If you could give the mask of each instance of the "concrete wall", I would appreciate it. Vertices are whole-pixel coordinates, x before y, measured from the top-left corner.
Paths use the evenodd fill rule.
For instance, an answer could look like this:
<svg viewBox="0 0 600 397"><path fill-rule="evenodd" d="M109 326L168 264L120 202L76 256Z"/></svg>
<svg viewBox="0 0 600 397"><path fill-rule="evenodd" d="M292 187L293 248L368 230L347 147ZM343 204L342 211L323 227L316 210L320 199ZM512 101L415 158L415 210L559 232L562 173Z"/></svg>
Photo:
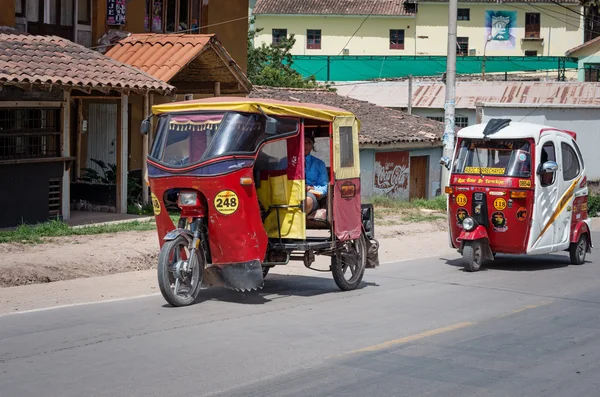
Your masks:
<svg viewBox="0 0 600 397"><path fill-rule="evenodd" d="M427 189L427 194L429 198L434 198L436 194L436 190L440 187L441 175L441 169L439 164L439 160L442 156L442 147L429 148L409 150L400 148L394 149L389 149L377 150L377 152L402 151L405 150L409 152L410 157L417 156L429 156L429 167L427 175L428 180ZM360 149L361 178L361 194L364 198L373 196L374 186L374 179L375 149Z"/></svg>
<svg viewBox="0 0 600 397"><path fill-rule="evenodd" d="M509 118L513 120L526 122L537 123L561 129L571 130L577 133L577 142L583 157L587 173L588 179L592 181L600 180L600 158L598 155L598 148L600 148L600 109L596 108L541 108L537 109L532 113L533 108L505 108L483 107L482 121L486 122L491 118Z"/></svg>
<svg viewBox="0 0 600 397"><path fill-rule="evenodd" d="M344 47L350 38L364 20L364 16L276 16L256 15L255 25L257 29L262 28L255 40L255 46L259 46L263 43L268 45L272 43L272 29L287 29L288 35L295 34L296 43L292 51L292 55L338 55L345 48L349 48L349 55L414 55L414 45L415 19L411 17L398 18L380 17L370 17L352 39L348 45ZM389 50L389 29L405 29L405 50ZM306 37L307 29L320 29L322 36L321 49L306 49Z"/></svg>
<svg viewBox="0 0 600 397"><path fill-rule="evenodd" d="M571 5L566 9L560 5L548 4L536 4L537 9L523 4L484 4L462 3L459 8L470 8L470 21L458 21L457 37L469 37L469 49L474 49L477 56L482 56L486 37L484 26L486 10L516 12L516 25L513 32L515 39L514 48L500 49L494 41L488 44L486 55L493 56L523 56L526 50L536 50L539 56L563 56L567 50L583 43L583 18L576 13L583 13L581 6ZM428 55L445 56L447 52L447 27L448 23L447 4L435 4L419 3L417 17L369 17L347 46L350 55ZM270 44L272 40L272 29L284 28L288 30L288 34L295 34L297 40L292 55L338 55L356 30L364 20L364 16L312 16L300 15L294 16L256 15L256 28L264 28L257 36L255 46L263 43ZM525 16L527 12L540 12L540 36L544 41L521 41L525 34ZM389 50L389 29L405 29L405 48L401 50ZM320 50L306 49L306 29L322 29L322 45Z"/></svg>
<svg viewBox="0 0 600 397"><path fill-rule="evenodd" d="M470 21L458 21L457 37L469 37L469 49L475 49L477 57L483 55L484 45L486 39L484 29L486 11L507 11L516 12L517 17L515 33L516 40L514 49L494 49L494 42L489 43L486 50L486 56L523 56L526 50L537 50L539 56L563 56L566 51L575 46L583 43L583 18L576 13L583 14L583 9L579 6L568 6L569 10L557 5L536 4L536 8L530 7L525 4L483 4L459 3L459 8L470 8ZM416 37L423 36L428 38L417 38L417 55L445 55L447 51L447 29L448 23L447 4L429 4L419 3ZM539 42L521 41L525 34L525 13L540 12L540 36L543 40L543 45Z"/></svg>
<svg viewBox="0 0 600 397"><path fill-rule="evenodd" d="M413 108L413 114L425 117L444 117L444 109L417 108ZM455 114L456 117L468 117L468 125L476 124L476 111L473 109L456 109ZM400 110L406 111L406 108L397 108Z"/></svg>

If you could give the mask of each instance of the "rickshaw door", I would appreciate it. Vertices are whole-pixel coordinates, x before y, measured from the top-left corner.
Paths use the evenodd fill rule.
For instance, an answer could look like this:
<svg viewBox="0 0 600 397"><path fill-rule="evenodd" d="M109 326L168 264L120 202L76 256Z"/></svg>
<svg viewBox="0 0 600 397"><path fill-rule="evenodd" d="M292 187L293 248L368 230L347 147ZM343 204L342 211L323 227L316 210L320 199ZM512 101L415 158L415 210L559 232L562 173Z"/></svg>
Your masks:
<svg viewBox="0 0 600 397"><path fill-rule="evenodd" d="M535 169L536 176L533 225L530 230L530 253L543 252L552 251L556 242L556 236L557 232L556 227L555 214L558 204L561 183L560 166L558 172L539 175ZM557 148L554 139L554 134L543 135L538 144L540 149L535 157L540 159L539 164L549 161L559 162L557 155Z"/></svg>
<svg viewBox="0 0 600 397"><path fill-rule="evenodd" d="M360 237L362 224L361 219L360 178L360 165L358 141L358 122L355 117L347 116L340 116L335 118L332 128L333 143L332 147L333 161L333 203L332 207L334 232L337 238L343 241L355 239Z"/></svg>

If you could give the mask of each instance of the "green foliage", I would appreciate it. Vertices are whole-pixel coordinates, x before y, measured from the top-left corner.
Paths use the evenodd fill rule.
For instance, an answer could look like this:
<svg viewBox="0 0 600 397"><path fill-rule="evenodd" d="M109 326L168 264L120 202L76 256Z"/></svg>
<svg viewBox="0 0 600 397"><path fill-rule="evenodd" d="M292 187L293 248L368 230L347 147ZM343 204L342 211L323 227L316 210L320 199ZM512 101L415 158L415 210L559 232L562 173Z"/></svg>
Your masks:
<svg viewBox="0 0 600 397"><path fill-rule="evenodd" d="M591 217L595 217L600 211L600 195L596 195L590 193L588 197L588 215Z"/></svg>
<svg viewBox="0 0 600 397"><path fill-rule="evenodd" d="M305 79L302 75L292 68L293 62L292 54L290 52L296 41L293 34L287 38L282 39L281 43L267 45L264 43L257 47L254 46L254 39L256 34L263 29L257 29L248 31L248 58L247 75L252 84L257 85L275 87L302 88L317 88L322 86L316 82L315 75Z"/></svg>

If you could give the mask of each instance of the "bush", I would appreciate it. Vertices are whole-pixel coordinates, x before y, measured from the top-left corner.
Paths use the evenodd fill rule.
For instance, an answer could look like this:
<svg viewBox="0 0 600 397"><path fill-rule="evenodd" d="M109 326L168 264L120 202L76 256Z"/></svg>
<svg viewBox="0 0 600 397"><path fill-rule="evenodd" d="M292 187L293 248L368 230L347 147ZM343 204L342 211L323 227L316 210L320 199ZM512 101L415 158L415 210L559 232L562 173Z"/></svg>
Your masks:
<svg viewBox="0 0 600 397"><path fill-rule="evenodd" d="M596 195L591 193L588 197L588 215L591 217L595 217L600 211L600 195Z"/></svg>

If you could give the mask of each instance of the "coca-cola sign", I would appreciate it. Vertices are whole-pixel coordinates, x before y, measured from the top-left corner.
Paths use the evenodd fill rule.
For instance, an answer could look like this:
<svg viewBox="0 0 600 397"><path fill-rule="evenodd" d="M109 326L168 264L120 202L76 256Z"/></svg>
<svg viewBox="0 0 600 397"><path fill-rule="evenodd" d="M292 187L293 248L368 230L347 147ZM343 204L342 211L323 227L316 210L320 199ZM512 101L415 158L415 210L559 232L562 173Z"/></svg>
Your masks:
<svg viewBox="0 0 600 397"><path fill-rule="evenodd" d="M409 198L409 151L403 151L401 152L380 152L375 154L374 185L374 193L377 195L386 195L398 198Z"/></svg>

